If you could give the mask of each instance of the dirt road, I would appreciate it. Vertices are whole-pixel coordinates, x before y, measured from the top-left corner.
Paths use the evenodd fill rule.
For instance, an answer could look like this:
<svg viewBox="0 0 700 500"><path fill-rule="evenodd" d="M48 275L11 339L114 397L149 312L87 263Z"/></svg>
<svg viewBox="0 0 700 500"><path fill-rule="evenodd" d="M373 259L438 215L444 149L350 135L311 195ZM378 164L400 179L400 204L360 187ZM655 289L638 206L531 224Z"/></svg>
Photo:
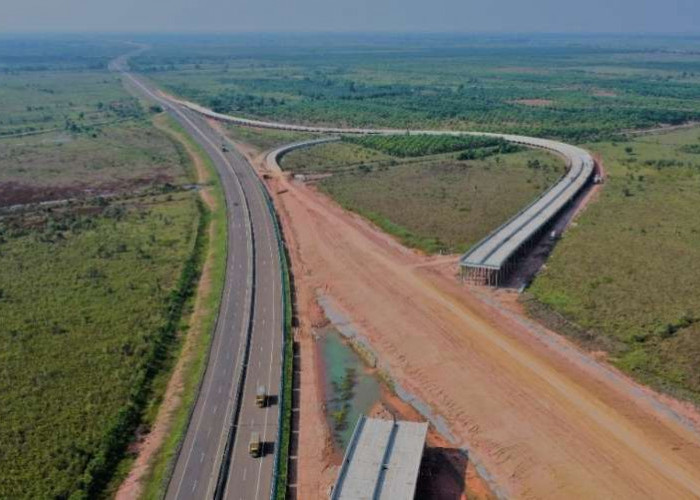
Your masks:
<svg viewBox="0 0 700 500"><path fill-rule="evenodd" d="M406 249L357 216L349 214L314 189L279 176L269 181L272 193L288 189L275 200L304 272L303 279L332 297L361 330L399 383L430 405L435 412L444 417L457 440L455 446L465 446L488 471L504 495L522 498L691 498L700 496L700 434L696 431L700 417L691 410L676 404L673 412L660 398L613 370L587 356L560 337L542 330L537 331L477 299L458 283L429 267L419 265L428 259Z"/></svg>

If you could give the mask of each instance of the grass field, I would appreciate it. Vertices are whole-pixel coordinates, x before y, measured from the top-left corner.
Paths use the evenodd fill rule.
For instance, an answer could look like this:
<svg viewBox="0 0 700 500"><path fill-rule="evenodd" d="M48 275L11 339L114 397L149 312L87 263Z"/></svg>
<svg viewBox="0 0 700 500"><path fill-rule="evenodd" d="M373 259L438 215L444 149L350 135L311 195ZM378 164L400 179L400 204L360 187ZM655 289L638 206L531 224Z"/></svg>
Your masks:
<svg viewBox="0 0 700 500"><path fill-rule="evenodd" d="M700 218L696 215L700 201L700 128L659 135L644 136L628 142L590 144L589 149L602 155L609 175L608 181L598 201L590 206L557 247L545 270L533 283L531 293L545 308L530 304L534 314L552 321L549 311L556 311L577 326L570 331L593 348L603 348L610 351L613 362L625 370L656 386L700 401L700 293Z"/></svg>
<svg viewBox="0 0 700 500"><path fill-rule="evenodd" d="M484 158L493 154L515 152L518 148L503 139L484 136L469 136L433 135L420 134L416 135L396 135L386 136L382 135L348 136L343 138L344 141L356 144L397 157L415 157L462 151L464 152L463 159L470 159Z"/></svg>
<svg viewBox="0 0 700 500"><path fill-rule="evenodd" d="M182 168L181 151L166 137L147 122L140 121L101 127L97 130L89 133L71 134L65 132L44 134L37 136L4 140L0 153L0 206L22 203L78 197L124 193L153 186L178 185L188 182L187 174Z"/></svg>
<svg viewBox="0 0 700 500"><path fill-rule="evenodd" d="M134 66L173 92L223 112L302 123L407 128L441 128L520 133L527 135L558 137L573 141L607 139L624 129L643 128L700 119L700 64L695 40L681 37L598 37L551 35L532 36L402 35L367 35L332 37L325 35L182 37L176 40L148 40L154 48L135 59Z"/></svg>
<svg viewBox="0 0 700 500"><path fill-rule="evenodd" d="M3 367L0 439L4 445L0 460L0 497L63 498L86 488L84 473L100 453L108 452L112 432L121 412L130 406L151 360L151 351L158 342L173 343L173 338L161 338L182 266L192 250L198 216L191 192L127 201L87 204L81 210L57 211L3 222L0 255L3 276L0 304L0 363Z"/></svg>
<svg viewBox="0 0 700 500"><path fill-rule="evenodd" d="M397 164L397 159L389 155L348 142L338 142L336 143L324 144L293 152L282 157L280 164L283 170L304 174L320 174L349 169L353 170L360 165L378 163L382 165Z"/></svg>
<svg viewBox="0 0 700 500"><path fill-rule="evenodd" d="M105 71L69 71L49 70L47 71L17 71L0 77L0 137L52 130L64 130L68 132L89 131L97 124L141 117L143 113L137 101L122 90L120 81L116 76Z"/></svg>
<svg viewBox="0 0 700 500"><path fill-rule="evenodd" d="M182 338L180 331L196 281L202 245L202 211L195 192L187 187L193 180L192 166L182 147L152 126L149 114L104 67L117 50L115 44L93 45L89 41L23 40L18 46L0 38L0 207L17 204L26 205L19 211L0 210L0 355L2 404L0 408L0 498L94 498L110 494L105 491L128 464L124 452L140 424L144 432L154 417L169 369L173 366ZM68 203L40 206L35 202L67 199Z"/></svg>
<svg viewBox="0 0 700 500"><path fill-rule="evenodd" d="M563 172L564 166L558 158L540 151L530 151L492 156L486 159L463 161L457 160L458 154L434 155L406 160L350 143L332 143L290 153L283 158L282 167L294 172L332 174L320 181L319 188L330 195L343 206L366 217L407 245L431 253L464 251L512 215L557 179Z"/></svg>

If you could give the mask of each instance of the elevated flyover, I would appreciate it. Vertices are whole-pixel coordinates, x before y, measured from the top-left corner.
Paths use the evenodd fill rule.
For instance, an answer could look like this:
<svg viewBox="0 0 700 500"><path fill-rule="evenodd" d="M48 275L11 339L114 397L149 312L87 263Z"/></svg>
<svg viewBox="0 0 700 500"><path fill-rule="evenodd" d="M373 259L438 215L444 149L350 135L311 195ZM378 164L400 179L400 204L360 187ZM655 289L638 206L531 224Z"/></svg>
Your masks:
<svg viewBox="0 0 700 500"><path fill-rule="evenodd" d="M356 500L365 499L388 500L412 500L415 495L418 476L428 427L428 423L384 420L360 416L349 443L329 500Z"/></svg>
<svg viewBox="0 0 700 500"><path fill-rule="evenodd" d="M594 161L589 153L578 147L555 141L518 136L501 136L510 142L548 150L565 158L568 169L565 175L556 183L513 217L475 245L459 259L462 270L462 276L472 283L498 286L511 270L519 256L538 235L545 231L561 211L571 203L590 180L594 171Z"/></svg>
<svg viewBox="0 0 700 500"><path fill-rule="evenodd" d="M477 135L501 138L509 142L528 147L544 149L563 158L567 164L567 172L551 187L509 220L497 228L476 244L459 259L463 279L475 284L498 286L513 268L522 252L527 250L531 242L544 232L561 212L574 201L576 197L591 179L595 169L594 160L588 152L578 147L557 141L516 135L486 133L426 131L409 131L364 129L363 133L357 129L329 129L317 128L314 132L324 131L338 134L343 130L347 133L455 135ZM266 161L269 169L280 169L279 162L284 155L292 151L325 143L340 140L339 136L303 141L279 147L268 154ZM277 125L297 130L294 125L276 124L255 121L256 126ZM235 118L242 124L250 124L248 120Z"/></svg>

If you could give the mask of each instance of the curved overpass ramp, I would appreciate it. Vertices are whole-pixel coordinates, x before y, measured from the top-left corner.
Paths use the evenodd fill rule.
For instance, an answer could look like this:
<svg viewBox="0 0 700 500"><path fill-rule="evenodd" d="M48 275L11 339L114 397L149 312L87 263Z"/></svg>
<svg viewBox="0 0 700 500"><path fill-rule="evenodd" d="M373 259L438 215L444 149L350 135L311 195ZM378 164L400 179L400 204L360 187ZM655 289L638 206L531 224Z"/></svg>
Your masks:
<svg viewBox="0 0 700 500"><path fill-rule="evenodd" d="M520 145L547 150L564 158L567 163L568 171L556 183L505 223L498 227L461 257L462 277L473 283L498 286L513 268L517 259L533 240L549 227L550 223L572 202L590 180L594 171L595 162L588 152L579 147L553 140L506 134L429 130L370 129L350 128L318 127L254 120L218 113L196 104L185 101L177 101L182 105L207 117L244 126L315 133L342 134L379 134L394 135L398 134L457 135L471 135L495 137ZM333 137L294 143L280 147L270 153L267 159L269 167L279 168L278 160L290 151L340 139Z"/></svg>

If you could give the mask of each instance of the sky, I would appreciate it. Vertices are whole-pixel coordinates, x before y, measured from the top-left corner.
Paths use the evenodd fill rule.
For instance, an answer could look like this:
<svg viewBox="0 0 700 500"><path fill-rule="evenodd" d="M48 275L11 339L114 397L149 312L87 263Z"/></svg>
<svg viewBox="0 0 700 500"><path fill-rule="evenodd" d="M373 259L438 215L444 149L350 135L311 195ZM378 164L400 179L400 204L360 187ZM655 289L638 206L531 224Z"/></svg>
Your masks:
<svg viewBox="0 0 700 500"><path fill-rule="evenodd" d="M15 32L291 32L427 32L608 33L669 33L700 34L700 0L0 0L0 33Z"/></svg>

